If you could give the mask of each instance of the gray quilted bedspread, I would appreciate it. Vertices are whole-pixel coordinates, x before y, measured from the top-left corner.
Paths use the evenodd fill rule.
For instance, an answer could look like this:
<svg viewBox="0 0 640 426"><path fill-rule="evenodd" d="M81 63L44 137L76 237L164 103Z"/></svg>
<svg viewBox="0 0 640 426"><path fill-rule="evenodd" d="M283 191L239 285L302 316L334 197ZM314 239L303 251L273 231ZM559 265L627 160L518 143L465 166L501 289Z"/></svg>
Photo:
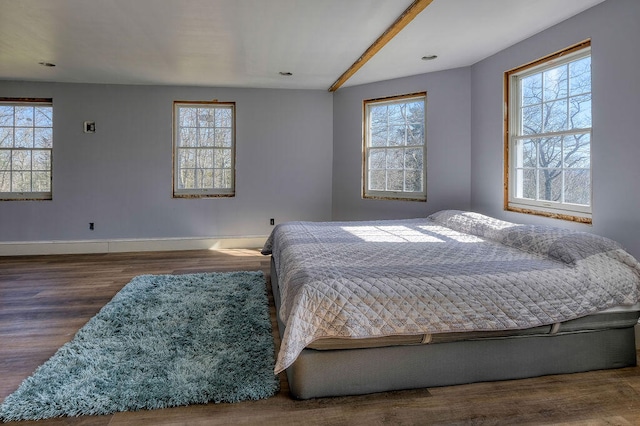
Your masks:
<svg viewBox="0 0 640 426"><path fill-rule="evenodd" d="M305 346L318 339L333 337L356 338L452 332L522 329L574 319L614 306L636 304L640 298L640 264L617 243L596 235L557 228L512 224L475 213L447 210L421 219L357 222L288 222L275 227L261 253L272 254L279 280L282 304L279 314L286 327L275 369L276 374L291 365Z"/></svg>

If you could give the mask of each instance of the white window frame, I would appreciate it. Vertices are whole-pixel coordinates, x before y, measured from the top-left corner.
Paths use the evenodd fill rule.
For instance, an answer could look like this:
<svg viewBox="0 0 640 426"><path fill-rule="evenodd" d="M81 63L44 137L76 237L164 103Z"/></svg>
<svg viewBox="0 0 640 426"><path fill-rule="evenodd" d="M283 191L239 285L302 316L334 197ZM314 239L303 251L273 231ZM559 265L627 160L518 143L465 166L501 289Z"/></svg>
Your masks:
<svg viewBox="0 0 640 426"><path fill-rule="evenodd" d="M505 210L550 217L584 223L592 223L592 195L593 183L591 177L592 166L591 153L593 144L592 125L588 127L551 132L543 132L525 135L522 130L521 115L521 102L520 83L521 79L591 56L590 39L573 46L512 70L505 72ZM518 141L526 139L533 139L537 137L562 137L577 134L588 134L590 142L589 186L589 204L585 205L559 201L551 201L518 197L518 189L522 182L517 178L523 176L518 170ZM562 178L564 183L564 161L562 167Z"/></svg>
<svg viewBox="0 0 640 426"><path fill-rule="evenodd" d="M173 194L174 198L235 197L235 170L236 136L235 121L236 113L235 102L201 101L174 101L173 116ZM210 181L202 179L200 186L184 188L181 182L182 171L187 167L181 167L182 150L205 154L209 152L211 156L211 163L207 167L201 166L198 154L194 156L194 166L187 168L194 171L194 181L202 177L201 173L211 172L214 177L217 171L222 173L230 185L226 186L217 185L215 177ZM226 122L221 125L216 121L212 124L209 120L208 125L201 125L200 116L196 114L197 118L194 126L181 126L180 112L182 108L205 110L213 110L214 114L219 110L231 110L231 122ZM213 144L201 144L202 131L209 130L230 132L230 146L218 145L217 141ZM181 135L181 129L193 129L196 142L185 142ZM218 160L225 151L230 152L230 159L222 160L225 164L221 168Z"/></svg>
<svg viewBox="0 0 640 426"><path fill-rule="evenodd" d="M363 102L363 138L362 197L366 199L376 199L395 200L418 201L425 202L427 197L427 176L426 169L427 163L426 140L426 122L427 100L427 92L419 92L410 94L365 100ZM369 160L370 160L370 150L376 150L399 149L397 148L422 149L422 169L421 171L422 187L420 191L400 190L375 190L371 189L369 184L371 168ZM423 129L423 136L421 144L413 145L407 145L406 134L405 135L405 144L396 146L374 147L371 146L372 137L371 132L371 108L383 105L392 105L413 103L417 101L423 102L423 107L424 115L422 123ZM408 170L405 159L402 170L405 177Z"/></svg>
<svg viewBox="0 0 640 426"><path fill-rule="evenodd" d="M0 121L0 200L6 201L23 200L52 200L53 170L53 100L49 98L44 99L38 98L0 98L0 106L14 108L11 120ZM16 108L26 107L32 109L32 116L29 124L24 123L16 123ZM14 183L18 173L29 173L29 190L15 189ZM42 174L48 185L47 190L34 190L34 174ZM47 124L40 123L37 117L37 109L43 107L50 110L51 117L46 120ZM35 154L40 154L40 162L46 164L48 159L48 165L42 168L35 168L34 159ZM20 138L31 138L31 146L15 146ZM19 169L16 163L20 157L22 162L28 160L29 166L22 165ZM9 190L3 192L4 179L8 179L7 185Z"/></svg>

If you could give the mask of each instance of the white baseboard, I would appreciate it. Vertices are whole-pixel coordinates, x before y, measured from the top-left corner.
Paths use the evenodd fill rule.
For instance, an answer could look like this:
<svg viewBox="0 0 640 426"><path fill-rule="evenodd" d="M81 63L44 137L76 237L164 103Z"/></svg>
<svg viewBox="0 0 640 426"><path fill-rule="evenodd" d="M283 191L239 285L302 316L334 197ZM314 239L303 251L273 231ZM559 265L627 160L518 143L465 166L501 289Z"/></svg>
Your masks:
<svg viewBox="0 0 640 426"><path fill-rule="evenodd" d="M24 242L0 242L0 256L35 255L103 253L119 252L156 251L209 249L237 249L262 248L268 236L247 236L245 237L193 238L132 239L96 240L70 241L46 241Z"/></svg>

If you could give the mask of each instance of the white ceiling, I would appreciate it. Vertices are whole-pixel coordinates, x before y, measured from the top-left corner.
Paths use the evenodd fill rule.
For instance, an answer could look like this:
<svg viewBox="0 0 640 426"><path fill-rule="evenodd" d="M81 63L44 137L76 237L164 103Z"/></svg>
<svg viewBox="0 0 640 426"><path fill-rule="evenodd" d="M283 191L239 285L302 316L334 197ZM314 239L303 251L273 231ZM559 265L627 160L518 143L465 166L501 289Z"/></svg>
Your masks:
<svg viewBox="0 0 640 426"><path fill-rule="evenodd" d="M395 20L413 1L405 0L0 0L0 79L69 82L319 89L327 89ZM343 86L348 86L470 65L599 3L604 0L435 0ZM422 61L421 56L438 54L436 61ZM54 68L41 67L38 62L56 63ZM280 70L294 73L288 77L280 76Z"/></svg>

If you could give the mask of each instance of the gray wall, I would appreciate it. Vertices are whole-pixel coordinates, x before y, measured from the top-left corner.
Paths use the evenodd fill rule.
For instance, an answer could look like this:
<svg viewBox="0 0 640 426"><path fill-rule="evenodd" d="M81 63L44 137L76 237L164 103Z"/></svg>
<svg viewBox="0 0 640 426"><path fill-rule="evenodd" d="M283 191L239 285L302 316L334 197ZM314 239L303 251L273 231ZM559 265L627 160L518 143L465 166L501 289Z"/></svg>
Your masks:
<svg viewBox="0 0 640 426"><path fill-rule="evenodd" d="M267 235L270 231L269 218L274 217L277 223L288 220L327 220L331 219L332 95L324 91L284 90L32 83L0 81L0 96L54 98L53 201L13 201L0 203L0 241L28 241L157 238L176 237L232 237ZM235 101L237 110L237 133L236 198L172 199L172 101L177 100L214 100ZM81 131L84 120L96 121L96 134L86 134ZM95 231L88 230L88 222L95 222Z"/></svg>
<svg viewBox="0 0 640 426"><path fill-rule="evenodd" d="M333 170L333 220L344 220L424 217L431 213L445 208L468 209L470 202L470 68L462 68L363 85L343 88L335 92L333 112L334 133ZM362 149L362 100L413 93L427 90L426 134L427 144L427 202L400 201L361 199Z"/></svg>
<svg viewBox="0 0 640 426"><path fill-rule="evenodd" d="M558 25L544 31L493 56L474 65L471 70L472 103L471 126L471 205L474 210L515 222L544 224L575 228L609 237L621 242L635 257L640 259L640 137L637 129L640 116L640 84L638 78L640 60L638 44L640 40L640 0L608 0ZM588 38L592 40L593 137L592 142L593 226L573 224L569 222L535 217L503 211L503 137L502 130L503 72Z"/></svg>

